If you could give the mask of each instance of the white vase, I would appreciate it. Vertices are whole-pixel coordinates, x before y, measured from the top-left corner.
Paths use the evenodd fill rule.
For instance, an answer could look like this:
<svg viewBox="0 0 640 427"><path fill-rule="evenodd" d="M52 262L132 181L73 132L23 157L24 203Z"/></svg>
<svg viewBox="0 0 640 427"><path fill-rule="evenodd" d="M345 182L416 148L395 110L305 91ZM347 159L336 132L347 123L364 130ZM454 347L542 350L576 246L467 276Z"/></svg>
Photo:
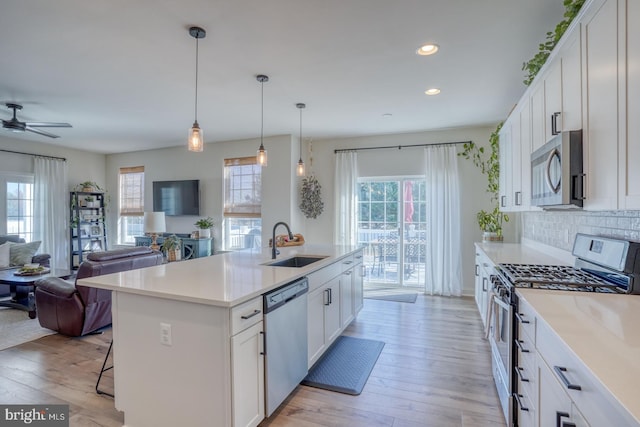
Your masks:
<svg viewBox="0 0 640 427"><path fill-rule="evenodd" d="M211 233L210 229L200 229L199 232L199 237L202 238L209 238L211 237Z"/></svg>

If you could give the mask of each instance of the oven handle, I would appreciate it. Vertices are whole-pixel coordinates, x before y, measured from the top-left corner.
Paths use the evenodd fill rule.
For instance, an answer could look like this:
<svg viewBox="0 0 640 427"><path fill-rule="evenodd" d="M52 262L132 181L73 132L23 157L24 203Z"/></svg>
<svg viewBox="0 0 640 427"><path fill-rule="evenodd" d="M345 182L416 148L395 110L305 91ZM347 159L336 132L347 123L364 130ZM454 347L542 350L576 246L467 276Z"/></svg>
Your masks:
<svg viewBox="0 0 640 427"><path fill-rule="evenodd" d="M496 295L494 295L494 302L502 308L506 310L509 310L511 305L503 301Z"/></svg>

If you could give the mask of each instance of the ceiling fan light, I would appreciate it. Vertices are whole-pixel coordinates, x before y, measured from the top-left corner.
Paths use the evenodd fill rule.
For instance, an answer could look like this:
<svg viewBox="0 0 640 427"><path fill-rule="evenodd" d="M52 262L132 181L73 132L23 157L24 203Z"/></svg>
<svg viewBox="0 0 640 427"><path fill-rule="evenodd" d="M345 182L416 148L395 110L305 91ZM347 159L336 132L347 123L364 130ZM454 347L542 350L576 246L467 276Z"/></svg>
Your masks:
<svg viewBox="0 0 640 427"><path fill-rule="evenodd" d="M203 132L199 125L197 121L195 121L192 127L189 132L188 145L188 150L194 152L203 152Z"/></svg>

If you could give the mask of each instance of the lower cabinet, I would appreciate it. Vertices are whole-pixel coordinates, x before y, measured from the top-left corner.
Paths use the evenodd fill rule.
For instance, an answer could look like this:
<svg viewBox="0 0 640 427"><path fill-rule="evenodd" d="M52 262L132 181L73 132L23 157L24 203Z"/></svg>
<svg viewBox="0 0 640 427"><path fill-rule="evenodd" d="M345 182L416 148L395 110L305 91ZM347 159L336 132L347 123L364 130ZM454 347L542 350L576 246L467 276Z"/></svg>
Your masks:
<svg viewBox="0 0 640 427"><path fill-rule="evenodd" d="M265 398L263 336L263 321L260 322L237 334L231 338L232 382L232 413L233 425L237 427L256 426L265 418Z"/></svg>
<svg viewBox="0 0 640 427"><path fill-rule="evenodd" d="M475 300L484 326L486 327L487 323L487 312L489 300L489 291L491 286L490 277L492 273L494 265L484 253L484 252L476 246L475 271Z"/></svg>
<svg viewBox="0 0 640 427"><path fill-rule="evenodd" d="M589 425L574 404L569 396L564 389L564 385L558 381L555 374L551 370L541 356L538 357L539 401L539 426L580 427L588 427Z"/></svg>
<svg viewBox="0 0 640 427"><path fill-rule="evenodd" d="M341 276L338 276L308 294L308 346L309 368L314 364L342 330L340 303L340 298Z"/></svg>

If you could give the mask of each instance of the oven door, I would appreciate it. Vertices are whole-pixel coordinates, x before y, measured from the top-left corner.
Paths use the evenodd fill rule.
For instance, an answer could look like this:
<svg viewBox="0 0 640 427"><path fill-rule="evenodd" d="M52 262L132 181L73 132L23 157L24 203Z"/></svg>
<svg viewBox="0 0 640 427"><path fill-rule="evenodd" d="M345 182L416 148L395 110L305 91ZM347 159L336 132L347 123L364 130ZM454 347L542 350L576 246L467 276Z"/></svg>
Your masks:
<svg viewBox="0 0 640 427"><path fill-rule="evenodd" d="M492 369L494 379L507 425L512 427L513 423L512 380L511 373L513 333L513 307L510 301L508 292L501 296L494 286L494 292L490 303L493 304L489 330L489 339L492 351Z"/></svg>

